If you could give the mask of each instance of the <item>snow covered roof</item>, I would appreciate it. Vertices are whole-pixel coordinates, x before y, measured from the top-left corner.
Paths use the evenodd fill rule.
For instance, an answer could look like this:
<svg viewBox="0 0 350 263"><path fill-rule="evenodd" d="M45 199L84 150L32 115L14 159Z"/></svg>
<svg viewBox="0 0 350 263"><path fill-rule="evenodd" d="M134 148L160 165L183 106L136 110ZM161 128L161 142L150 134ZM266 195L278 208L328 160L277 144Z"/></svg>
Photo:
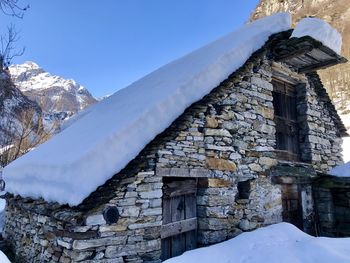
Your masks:
<svg viewBox="0 0 350 263"><path fill-rule="evenodd" d="M44 144L13 162L4 169L4 177L7 191L25 197L37 198L42 197L48 201L56 201L62 204L68 204L72 206L80 204L88 195L122 169L157 135L163 131L193 103L201 99L230 75L245 63L254 52L261 48L272 34L291 29L291 16L286 13L278 13L246 25L235 31L187 55L164 66L137 81L83 112L76 122Z"/></svg>
<svg viewBox="0 0 350 263"><path fill-rule="evenodd" d="M297 25L293 32L291 37L295 37L299 38L305 36L310 36L319 41L340 55L342 43L342 38L340 33L326 22L321 19L317 18L305 18L300 20Z"/></svg>

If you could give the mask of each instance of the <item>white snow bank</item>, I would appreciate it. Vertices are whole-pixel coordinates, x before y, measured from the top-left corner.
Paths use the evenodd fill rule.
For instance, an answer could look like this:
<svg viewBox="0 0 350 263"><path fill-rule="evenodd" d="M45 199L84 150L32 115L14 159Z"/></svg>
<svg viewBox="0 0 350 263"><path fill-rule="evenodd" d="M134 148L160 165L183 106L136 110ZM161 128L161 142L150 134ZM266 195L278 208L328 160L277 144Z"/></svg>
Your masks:
<svg viewBox="0 0 350 263"><path fill-rule="evenodd" d="M272 34L290 29L291 25L291 16L286 13L281 13L263 18L245 26L222 38L162 67L109 97L87 110L76 122L44 144L13 162L5 168L3 173L7 191L21 196L37 198L42 197L48 201L56 201L62 204L77 205L92 192L124 167L158 134L164 130L189 106L207 94L247 61L253 52L261 48Z"/></svg>
<svg viewBox="0 0 350 263"><path fill-rule="evenodd" d="M330 171L330 174L335 176L342 177L350 177L350 162L348 162L342 165L337 166Z"/></svg>
<svg viewBox="0 0 350 263"><path fill-rule="evenodd" d="M0 263L11 263L6 256L1 250L0 253Z"/></svg>
<svg viewBox="0 0 350 263"><path fill-rule="evenodd" d="M321 19L317 18L305 18L300 20L296 26L291 36L292 37L297 37L310 36L319 41L334 51L339 54L341 53L342 39L341 34L335 29L326 22Z"/></svg>
<svg viewBox="0 0 350 263"><path fill-rule="evenodd" d="M281 223L256 230L252 232L244 233L233 239L212 246L189 251L178 257L167 260L166 263L239 263L300 263L346 263L350 262L350 238L332 238L314 237L307 235L291 224L285 223Z"/></svg>
<svg viewBox="0 0 350 263"><path fill-rule="evenodd" d="M342 146L343 152L342 151L343 157L344 162L350 162L350 137L345 137L344 139L343 137L343 142Z"/></svg>

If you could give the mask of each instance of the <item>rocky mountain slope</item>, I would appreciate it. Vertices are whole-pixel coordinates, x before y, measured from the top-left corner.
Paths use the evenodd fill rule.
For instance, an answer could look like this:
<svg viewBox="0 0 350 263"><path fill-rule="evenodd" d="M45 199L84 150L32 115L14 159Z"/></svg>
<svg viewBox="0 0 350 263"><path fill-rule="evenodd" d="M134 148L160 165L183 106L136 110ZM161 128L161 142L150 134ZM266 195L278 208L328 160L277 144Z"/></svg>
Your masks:
<svg viewBox="0 0 350 263"><path fill-rule="evenodd" d="M97 101L83 86L78 84L73 80L68 80L61 77L52 75L41 68L36 64L32 62L27 62L23 64L11 66L8 71L0 71L0 167L7 164L46 140L55 132L60 128L62 123L78 112Z"/></svg>
<svg viewBox="0 0 350 263"><path fill-rule="evenodd" d="M2 125L0 125L0 131L2 131L5 125L5 122L7 122L11 119L18 119L18 116L22 114L22 112L28 111L32 111L39 115L41 114L41 109L37 103L33 101L28 98L18 89L15 86L8 77L2 77L0 80L0 107L1 117L0 121Z"/></svg>
<svg viewBox="0 0 350 263"><path fill-rule="evenodd" d="M271 14L276 12L287 11L292 14L294 24L304 17L318 17L323 19L329 23L341 33L343 38L342 55L350 61L350 0L261 0L249 20L254 20ZM325 70L319 71L322 80L328 90L327 90L343 120L344 123L350 132L350 63L345 63L347 64L338 65Z"/></svg>
<svg viewBox="0 0 350 263"><path fill-rule="evenodd" d="M15 86L7 73L2 72L0 76L0 157L0 168L5 165L10 161L16 158L25 152L24 148L29 149L41 140L38 135L42 135L43 128L42 123L42 111L40 107L36 102L29 99L18 89Z"/></svg>
<svg viewBox="0 0 350 263"><path fill-rule="evenodd" d="M9 68L10 74L13 82L21 91L26 96L30 99L37 102L40 106L47 122L57 121L60 122L69 118L79 111L96 102L96 99L90 94L88 90L73 80L63 78L58 76L52 75L41 68L33 62L25 62L24 64L14 65Z"/></svg>

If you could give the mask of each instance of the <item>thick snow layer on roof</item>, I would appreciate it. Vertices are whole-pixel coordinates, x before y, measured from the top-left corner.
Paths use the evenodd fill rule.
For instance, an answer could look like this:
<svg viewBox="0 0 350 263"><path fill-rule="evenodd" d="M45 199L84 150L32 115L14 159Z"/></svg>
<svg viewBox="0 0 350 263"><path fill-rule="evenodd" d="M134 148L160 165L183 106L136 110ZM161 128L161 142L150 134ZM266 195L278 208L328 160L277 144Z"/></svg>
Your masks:
<svg viewBox="0 0 350 263"><path fill-rule="evenodd" d="M261 48L272 34L290 29L291 25L291 16L286 13L279 13L256 21L241 28L187 55L164 66L116 93L84 112L76 122L44 144L13 162L5 168L3 172L7 191L21 196L37 198L42 197L48 201L56 201L63 204L77 205L99 186L127 165L155 136L163 131L189 106L203 97L245 63L252 53Z"/></svg>
<svg viewBox="0 0 350 263"><path fill-rule="evenodd" d="M273 225L250 232L244 233L235 238L215 245L186 252L181 256L167 260L166 263L227 263L288 263L328 263L332 262L337 263L343 263L350 262L350 238L335 238L313 237L304 233L294 226L287 223L282 223Z"/></svg>
<svg viewBox="0 0 350 263"><path fill-rule="evenodd" d="M335 29L326 22L321 19L317 18L305 18L300 20L296 26L293 32L291 37L297 37L310 36L319 41L334 51L339 54L341 53L342 39L341 34Z"/></svg>
<svg viewBox="0 0 350 263"><path fill-rule="evenodd" d="M330 171L330 174L335 176L342 177L350 177L350 162L348 162L342 165L337 166Z"/></svg>

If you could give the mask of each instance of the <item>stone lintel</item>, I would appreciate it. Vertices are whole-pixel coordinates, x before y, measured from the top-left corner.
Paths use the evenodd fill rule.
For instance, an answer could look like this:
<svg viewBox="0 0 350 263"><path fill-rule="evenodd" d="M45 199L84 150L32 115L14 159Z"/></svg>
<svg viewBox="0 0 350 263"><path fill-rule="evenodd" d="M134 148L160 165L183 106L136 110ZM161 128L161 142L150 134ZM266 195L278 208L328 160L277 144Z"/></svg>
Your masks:
<svg viewBox="0 0 350 263"><path fill-rule="evenodd" d="M166 177L183 177L202 178L208 178L212 177L212 173L213 172L208 169L200 168L191 169L193 168L157 168L156 170L156 174L157 176Z"/></svg>
<svg viewBox="0 0 350 263"><path fill-rule="evenodd" d="M350 177L340 177L329 175L323 174L319 174L320 176L314 180L314 184L319 187L326 188L330 188L328 189L335 188L349 188L350 190Z"/></svg>

